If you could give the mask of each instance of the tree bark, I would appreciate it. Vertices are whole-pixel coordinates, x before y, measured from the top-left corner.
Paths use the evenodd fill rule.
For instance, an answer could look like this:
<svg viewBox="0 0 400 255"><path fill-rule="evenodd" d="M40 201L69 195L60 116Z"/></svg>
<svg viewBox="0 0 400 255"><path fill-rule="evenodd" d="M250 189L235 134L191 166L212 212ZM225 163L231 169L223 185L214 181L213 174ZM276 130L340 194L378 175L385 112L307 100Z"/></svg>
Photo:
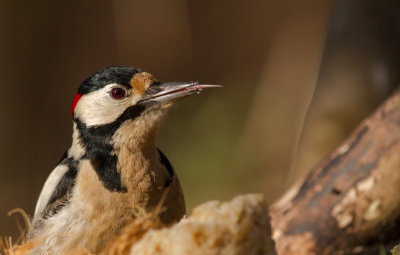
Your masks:
<svg viewBox="0 0 400 255"><path fill-rule="evenodd" d="M272 225L278 254L297 254L379 254L379 249L385 248L387 252L396 244L400 242L400 93L397 92L387 100L368 118L363 121L353 133L324 160L312 170L306 178L295 185L276 203L271 208Z"/></svg>

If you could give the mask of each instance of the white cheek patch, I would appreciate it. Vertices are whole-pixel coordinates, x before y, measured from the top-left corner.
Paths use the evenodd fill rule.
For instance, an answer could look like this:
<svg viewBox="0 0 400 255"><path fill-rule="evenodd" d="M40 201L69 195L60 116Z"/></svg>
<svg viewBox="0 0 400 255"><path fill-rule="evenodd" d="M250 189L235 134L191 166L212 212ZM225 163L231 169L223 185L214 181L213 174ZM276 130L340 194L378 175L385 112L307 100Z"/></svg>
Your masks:
<svg viewBox="0 0 400 255"><path fill-rule="evenodd" d="M78 102L75 108L75 116L79 118L87 126L97 126L101 125L108 124L114 121L129 107L133 105L139 101L141 97L140 95L136 95L130 94L125 98L121 100L115 100L110 97L110 92L112 87L119 86L116 84L110 84L99 90L94 91L82 96Z"/></svg>

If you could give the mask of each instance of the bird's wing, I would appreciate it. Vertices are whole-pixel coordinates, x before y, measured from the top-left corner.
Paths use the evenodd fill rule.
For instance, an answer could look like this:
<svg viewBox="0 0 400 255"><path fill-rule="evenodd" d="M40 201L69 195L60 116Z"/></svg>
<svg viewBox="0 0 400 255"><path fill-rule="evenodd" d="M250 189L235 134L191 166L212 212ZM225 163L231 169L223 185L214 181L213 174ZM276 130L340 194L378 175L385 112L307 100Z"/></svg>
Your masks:
<svg viewBox="0 0 400 255"><path fill-rule="evenodd" d="M50 210L54 212L61 206L66 199L66 197L72 187L74 186L77 173L77 167L78 161L72 159L67 157L67 153L65 153L57 166L51 173L47 179L43 187L39 197L36 205L34 219L45 216Z"/></svg>
<svg viewBox="0 0 400 255"><path fill-rule="evenodd" d="M174 175L174 171L172 166L170 162L167 158L161 151L161 150L157 148L159 155L159 160L166 168L168 172L170 177L167 181L167 187L172 182Z"/></svg>
<svg viewBox="0 0 400 255"><path fill-rule="evenodd" d="M174 173L173 168L171 164L167 158L161 151L161 150L157 148L157 149L159 153L160 157L159 159L162 164L167 168L168 172L172 178L174 175Z"/></svg>

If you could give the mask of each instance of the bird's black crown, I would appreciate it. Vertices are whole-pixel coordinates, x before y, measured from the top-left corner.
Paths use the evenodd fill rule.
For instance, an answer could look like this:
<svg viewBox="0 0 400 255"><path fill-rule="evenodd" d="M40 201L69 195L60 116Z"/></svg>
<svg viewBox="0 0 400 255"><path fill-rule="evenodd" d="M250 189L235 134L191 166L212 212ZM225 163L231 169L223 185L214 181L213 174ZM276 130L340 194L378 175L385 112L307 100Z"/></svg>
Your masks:
<svg viewBox="0 0 400 255"><path fill-rule="evenodd" d="M88 78L84 80L78 89L78 93L82 95L86 94L99 89L109 84L114 83L122 85L130 89L130 81L135 74L143 72L141 70L133 67L127 66L111 66L97 72Z"/></svg>

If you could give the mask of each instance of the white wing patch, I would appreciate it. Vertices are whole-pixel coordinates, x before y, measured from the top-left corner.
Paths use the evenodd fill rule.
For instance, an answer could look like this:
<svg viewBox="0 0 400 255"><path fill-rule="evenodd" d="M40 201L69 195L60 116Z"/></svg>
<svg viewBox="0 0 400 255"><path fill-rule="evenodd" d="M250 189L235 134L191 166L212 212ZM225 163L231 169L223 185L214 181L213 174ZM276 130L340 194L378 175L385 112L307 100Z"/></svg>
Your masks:
<svg viewBox="0 0 400 255"><path fill-rule="evenodd" d="M42 189L36 205L34 216L34 218L41 217L42 214L45 209L47 204L60 181L61 179L64 175L69 169L67 165L59 165L53 170L47 179Z"/></svg>

